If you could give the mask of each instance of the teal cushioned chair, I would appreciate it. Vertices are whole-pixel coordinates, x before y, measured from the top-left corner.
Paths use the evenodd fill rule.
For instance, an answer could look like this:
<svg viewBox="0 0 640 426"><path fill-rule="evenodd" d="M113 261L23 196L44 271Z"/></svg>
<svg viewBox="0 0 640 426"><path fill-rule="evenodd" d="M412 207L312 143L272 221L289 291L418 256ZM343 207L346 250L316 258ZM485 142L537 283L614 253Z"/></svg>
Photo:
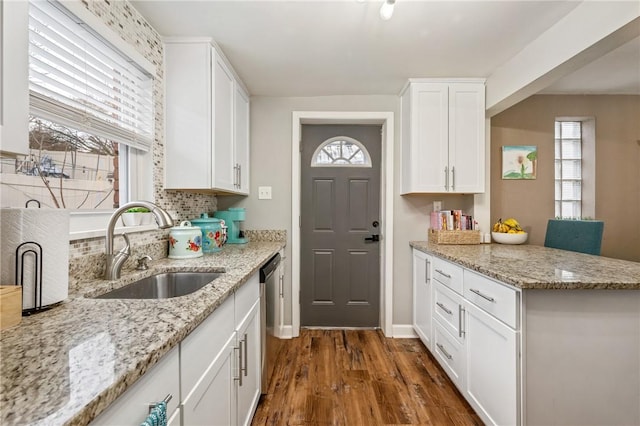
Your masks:
<svg viewBox="0 0 640 426"><path fill-rule="evenodd" d="M550 219L548 222L544 246L578 252L596 255L600 255L602 238L604 225L604 221L590 220L566 220Z"/></svg>

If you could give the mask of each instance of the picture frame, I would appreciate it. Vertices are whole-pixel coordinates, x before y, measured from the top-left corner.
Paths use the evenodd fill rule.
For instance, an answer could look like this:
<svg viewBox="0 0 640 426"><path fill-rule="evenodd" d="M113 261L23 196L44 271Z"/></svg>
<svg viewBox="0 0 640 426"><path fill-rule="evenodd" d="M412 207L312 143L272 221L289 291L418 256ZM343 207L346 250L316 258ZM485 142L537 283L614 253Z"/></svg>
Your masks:
<svg viewBox="0 0 640 426"><path fill-rule="evenodd" d="M536 179L537 169L537 146L523 145L519 146L502 146L502 180L529 180Z"/></svg>

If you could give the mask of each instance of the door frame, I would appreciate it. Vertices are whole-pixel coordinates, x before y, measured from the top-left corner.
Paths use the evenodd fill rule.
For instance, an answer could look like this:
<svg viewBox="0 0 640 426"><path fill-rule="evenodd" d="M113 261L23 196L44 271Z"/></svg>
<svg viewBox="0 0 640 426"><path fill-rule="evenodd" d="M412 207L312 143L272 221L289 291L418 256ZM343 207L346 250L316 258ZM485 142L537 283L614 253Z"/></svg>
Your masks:
<svg viewBox="0 0 640 426"><path fill-rule="evenodd" d="M299 336L300 328L300 262L301 234L300 230L301 202L301 132L303 124L378 124L382 126L381 145L381 183L380 187L381 239L380 262L380 326L385 336L392 336L393 294L393 203L394 175L393 171L394 129L394 112L318 111L292 111L292 156L291 179L292 183L291 264L292 272L291 276L292 290L292 331L293 337Z"/></svg>

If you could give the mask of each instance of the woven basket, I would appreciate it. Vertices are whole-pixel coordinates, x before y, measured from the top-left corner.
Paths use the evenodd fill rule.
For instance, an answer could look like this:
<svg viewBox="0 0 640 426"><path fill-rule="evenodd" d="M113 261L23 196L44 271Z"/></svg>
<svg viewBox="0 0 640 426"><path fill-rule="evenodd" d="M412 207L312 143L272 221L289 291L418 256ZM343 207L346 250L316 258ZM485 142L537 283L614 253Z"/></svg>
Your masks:
<svg viewBox="0 0 640 426"><path fill-rule="evenodd" d="M428 241L432 244L467 244L469 245L481 243L481 235L480 231L466 230L462 231L458 230L454 231L437 230L429 229L428 234Z"/></svg>

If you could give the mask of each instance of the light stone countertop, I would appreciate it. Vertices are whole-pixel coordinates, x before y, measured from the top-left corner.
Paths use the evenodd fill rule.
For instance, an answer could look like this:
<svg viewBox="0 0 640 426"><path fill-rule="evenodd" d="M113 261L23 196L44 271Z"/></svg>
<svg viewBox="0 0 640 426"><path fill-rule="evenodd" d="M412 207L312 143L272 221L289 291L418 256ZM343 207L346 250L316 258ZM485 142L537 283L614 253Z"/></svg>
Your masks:
<svg viewBox="0 0 640 426"><path fill-rule="evenodd" d="M640 290L640 263L532 245L503 245L499 244L455 245L430 244L425 241L412 241L409 245L423 252L457 263L462 266L516 287L523 289L577 289Z"/></svg>
<svg viewBox="0 0 640 426"><path fill-rule="evenodd" d="M251 242L245 245L226 245L222 252L205 255L201 258L182 260L163 259L151 262L147 271L123 271L123 278L117 281L94 281L86 284L79 294L73 294L62 304L47 311L23 318L19 325L2 331L0 338L0 425L34 425L87 424L108 406L171 349L177 345L229 296L285 245L285 241L279 242ZM105 300L88 298L153 274L171 271L222 271L227 271L213 283L187 296L160 300Z"/></svg>

